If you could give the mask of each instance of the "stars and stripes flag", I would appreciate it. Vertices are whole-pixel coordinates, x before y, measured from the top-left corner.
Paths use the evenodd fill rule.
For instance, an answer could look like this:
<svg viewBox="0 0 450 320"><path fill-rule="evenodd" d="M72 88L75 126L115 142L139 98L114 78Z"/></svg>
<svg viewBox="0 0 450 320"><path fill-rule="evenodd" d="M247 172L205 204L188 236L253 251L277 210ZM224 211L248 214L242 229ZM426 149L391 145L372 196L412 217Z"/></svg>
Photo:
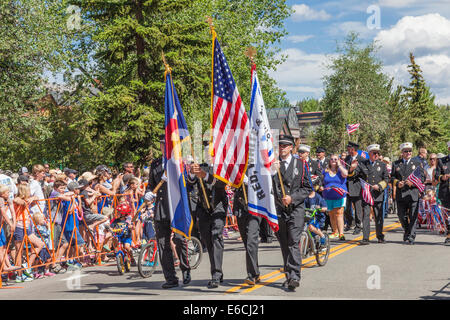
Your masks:
<svg viewBox="0 0 450 320"><path fill-rule="evenodd" d="M372 195L370 191L370 184L360 178L360 180L362 188L362 194L363 200L367 203L372 206L374 205L374 201Z"/></svg>
<svg viewBox="0 0 450 320"><path fill-rule="evenodd" d="M425 186L423 182L421 180L422 174L420 168L421 167L417 167L409 176L406 180L406 181L410 181L412 183L418 188L420 192L423 192L425 190Z"/></svg>
<svg viewBox="0 0 450 320"><path fill-rule="evenodd" d="M229 66L220 46L217 36L213 31L212 97L211 110L211 125L212 133L210 151L213 161L214 177L236 188L240 187L243 181L247 165L249 150L249 126L248 117Z"/></svg>
<svg viewBox="0 0 450 320"><path fill-rule="evenodd" d="M167 193L168 199L172 230L190 239L193 223L190 212L189 203L184 173L185 171L184 164L182 160L181 143L190 138L186 123L182 111L175 88L174 88L170 71L165 74L166 78L165 101L165 152L164 156L166 180L169 192Z"/></svg>
<svg viewBox="0 0 450 320"><path fill-rule="evenodd" d="M253 64L252 71L251 102L250 109L250 143L252 147L249 159L247 174L249 178L248 187L248 210L250 214L263 217L274 231L277 232L279 228L275 204L275 199L272 193L272 177L270 168L275 159L273 144L273 139L259 83L255 66Z"/></svg>
<svg viewBox="0 0 450 320"><path fill-rule="evenodd" d="M350 124L346 125L347 132L348 134L352 133L358 129L360 125L359 123L355 124Z"/></svg>

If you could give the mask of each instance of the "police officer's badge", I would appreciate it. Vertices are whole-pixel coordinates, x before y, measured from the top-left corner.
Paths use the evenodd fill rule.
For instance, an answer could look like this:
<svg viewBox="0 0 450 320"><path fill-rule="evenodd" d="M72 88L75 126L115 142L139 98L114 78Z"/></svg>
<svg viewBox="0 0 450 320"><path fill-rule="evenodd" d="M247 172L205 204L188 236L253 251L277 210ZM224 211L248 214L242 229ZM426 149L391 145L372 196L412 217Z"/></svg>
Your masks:
<svg viewBox="0 0 450 320"><path fill-rule="evenodd" d="M382 169L379 167L377 167L377 171L380 171Z"/></svg>
<svg viewBox="0 0 450 320"><path fill-rule="evenodd" d="M298 169L299 168L295 168L294 171L294 175L298 175L299 174Z"/></svg>
<svg viewBox="0 0 450 320"><path fill-rule="evenodd" d="M416 168L414 164L412 167L413 170Z"/></svg>

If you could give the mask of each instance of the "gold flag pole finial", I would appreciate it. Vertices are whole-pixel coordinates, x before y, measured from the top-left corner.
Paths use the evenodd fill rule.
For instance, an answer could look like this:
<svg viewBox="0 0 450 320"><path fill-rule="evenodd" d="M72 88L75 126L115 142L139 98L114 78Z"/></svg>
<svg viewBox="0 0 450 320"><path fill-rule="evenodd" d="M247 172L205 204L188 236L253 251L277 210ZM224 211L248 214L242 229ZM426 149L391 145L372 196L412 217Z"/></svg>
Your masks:
<svg viewBox="0 0 450 320"><path fill-rule="evenodd" d="M250 59L252 64L254 64L254 57L255 57L257 53L256 48L252 47L248 47L245 51L245 55Z"/></svg>
<svg viewBox="0 0 450 320"><path fill-rule="evenodd" d="M161 54L163 62L165 67L165 71L166 73L169 72L169 74L172 70L167 62L166 58L165 57L164 53L162 50Z"/></svg>
<svg viewBox="0 0 450 320"><path fill-rule="evenodd" d="M210 28L211 33L213 33L215 31L212 17L210 16L206 16L206 21L208 24Z"/></svg>

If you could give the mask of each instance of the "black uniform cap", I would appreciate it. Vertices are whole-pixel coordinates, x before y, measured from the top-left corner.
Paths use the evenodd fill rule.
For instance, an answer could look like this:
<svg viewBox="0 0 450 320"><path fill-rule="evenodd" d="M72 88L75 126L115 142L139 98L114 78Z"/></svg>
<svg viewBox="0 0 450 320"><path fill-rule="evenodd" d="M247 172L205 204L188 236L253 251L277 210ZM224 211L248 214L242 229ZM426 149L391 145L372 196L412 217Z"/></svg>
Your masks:
<svg viewBox="0 0 450 320"><path fill-rule="evenodd" d="M316 153L325 152L327 151L322 147L317 147L316 149Z"/></svg>
<svg viewBox="0 0 450 320"><path fill-rule="evenodd" d="M280 135L279 136L279 144L289 144L293 145L295 144L294 137L287 135L282 134Z"/></svg>
<svg viewBox="0 0 450 320"><path fill-rule="evenodd" d="M359 149L359 145L356 143L352 142L348 142L347 147L352 147L356 149Z"/></svg>

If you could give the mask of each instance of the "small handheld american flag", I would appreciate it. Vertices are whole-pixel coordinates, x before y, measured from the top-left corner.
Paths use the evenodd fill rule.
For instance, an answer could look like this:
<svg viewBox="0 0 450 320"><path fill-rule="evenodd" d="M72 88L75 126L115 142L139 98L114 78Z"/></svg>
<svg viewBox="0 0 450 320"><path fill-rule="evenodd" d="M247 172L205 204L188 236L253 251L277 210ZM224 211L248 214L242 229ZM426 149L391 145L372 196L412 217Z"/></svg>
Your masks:
<svg viewBox="0 0 450 320"><path fill-rule="evenodd" d="M350 124L346 125L346 127L348 134L352 133L358 129L360 125L359 123L355 124Z"/></svg>
<svg viewBox="0 0 450 320"><path fill-rule="evenodd" d="M362 188L362 192L363 200L367 203L372 206L374 205L374 201L370 191L370 184L369 184L362 179L360 177L360 180Z"/></svg>
<svg viewBox="0 0 450 320"><path fill-rule="evenodd" d="M422 174L420 168L421 167L417 167L410 175L407 179L406 181L410 181L412 183L418 188L420 192L423 192L425 188L424 182L423 184L421 180Z"/></svg>

